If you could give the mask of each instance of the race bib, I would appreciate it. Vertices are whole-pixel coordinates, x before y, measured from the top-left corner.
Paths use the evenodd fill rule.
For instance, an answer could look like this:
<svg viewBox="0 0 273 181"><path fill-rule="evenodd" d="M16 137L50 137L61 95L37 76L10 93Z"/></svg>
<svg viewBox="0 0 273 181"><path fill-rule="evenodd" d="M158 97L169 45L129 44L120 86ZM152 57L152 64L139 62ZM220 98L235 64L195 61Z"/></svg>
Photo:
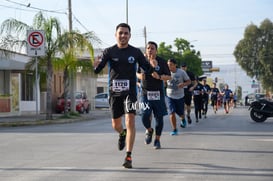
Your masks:
<svg viewBox="0 0 273 181"><path fill-rule="evenodd" d="M129 91L129 80L124 80L116 79L112 81L113 85L112 83L112 90L115 92Z"/></svg>
<svg viewBox="0 0 273 181"><path fill-rule="evenodd" d="M147 91L147 99L150 100L160 100L160 91Z"/></svg>
<svg viewBox="0 0 273 181"><path fill-rule="evenodd" d="M194 90L193 94L194 92L194 95L200 95L200 91L198 90Z"/></svg>

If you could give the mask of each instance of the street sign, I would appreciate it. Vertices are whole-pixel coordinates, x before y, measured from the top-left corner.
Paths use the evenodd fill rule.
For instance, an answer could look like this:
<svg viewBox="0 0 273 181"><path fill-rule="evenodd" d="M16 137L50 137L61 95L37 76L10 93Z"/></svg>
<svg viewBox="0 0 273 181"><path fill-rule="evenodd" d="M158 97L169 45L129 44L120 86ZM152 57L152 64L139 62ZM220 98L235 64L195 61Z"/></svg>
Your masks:
<svg viewBox="0 0 273 181"><path fill-rule="evenodd" d="M201 67L204 73L205 72L210 72L210 70L212 67L212 61L202 61L201 63Z"/></svg>
<svg viewBox="0 0 273 181"><path fill-rule="evenodd" d="M44 31L40 30L28 30L27 33L27 55L30 56L44 56L45 54L45 42Z"/></svg>
<svg viewBox="0 0 273 181"><path fill-rule="evenodd" d="M212 61L202 61L201 64L202 69L208 69L212 68Z"/></svg>
<svg viewBox="0 0 273 181"><path fill-rule="evenodd" d="M37 57L40 56L44 56L45 54L45 48L44 43L45 45L44 31L40 30L27 30L27 55L30 56L35 57L35 65L36 89L35 93L36 105L36 116L38 121L38 90L39 92L38 86L39 82L38 81L38 66Z"/></svg>

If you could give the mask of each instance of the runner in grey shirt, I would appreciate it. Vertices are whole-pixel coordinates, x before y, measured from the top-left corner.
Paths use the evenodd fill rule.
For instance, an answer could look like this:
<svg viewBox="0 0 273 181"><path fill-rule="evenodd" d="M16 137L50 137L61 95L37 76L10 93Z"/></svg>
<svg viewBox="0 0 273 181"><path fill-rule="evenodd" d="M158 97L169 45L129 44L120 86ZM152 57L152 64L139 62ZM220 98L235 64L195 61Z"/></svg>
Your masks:
<svg viewBox="0 0 273 181"><path fill-rule="evenodd" d="M176 68L176 72L171 72L171 75L172 79L167 81L167 86L166 93L168 97L175 99L179 99L184 97L184 85L182 88L179 86L180 84L185 82L191 79L189 77L187 74L184 70Z"/></svg>
<svg viewBox="0 0 273 181"><path fill-rule="evenodd" d="M171 80L167 80L167 87L166 91L167 97L167 102L170 116L170 120L173 130L170 134L172 135L176 135L178 134L176 126L176 114L181 118L181 122L180 126L184 128L186 127L186 121L184 115L184 87L190 85L191 81L189 77L185 71L179 68L177 68L177 64L175 59L169 59L167 63L169 68L171 72Z"/></svg>

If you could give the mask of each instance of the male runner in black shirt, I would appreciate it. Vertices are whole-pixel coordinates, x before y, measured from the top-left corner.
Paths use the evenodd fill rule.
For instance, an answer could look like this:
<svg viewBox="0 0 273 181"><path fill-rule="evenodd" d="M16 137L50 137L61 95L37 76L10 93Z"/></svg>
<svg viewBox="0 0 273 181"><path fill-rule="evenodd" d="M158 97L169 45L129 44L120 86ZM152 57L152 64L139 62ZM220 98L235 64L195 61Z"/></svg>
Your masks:
<svg viewBox="0 0 273 181"><path fill-rule="evenodd" d="M207 118L208 105L209 97L210 92L211 94L211 89L209 85L208 85L205 77L202 81L203 85L203 89L204 89L203 95L202 98L203 96L202 103L203 101L202 112L203 110L202 114L204 115L204 118Z"/></svg>
<svg viewBox="0 0 273 181"><path fill-rule="evenodd" d="M131 36L131 30L129 25L125 23L120 23L122 24L117 25L115 35L117 44L105 49L101 58L101 61L97 59L94 61L95 73L99 73L105 66L108 62L109 70L109 101L112 117L112 127L120 134L118 144L119 150L123 150L126 144L126 154L125 161L123 165L126 168L132 168L132 162L131 155L135 138L135 118L137 98L136 85L136 74L137 64L144 69L147 74L150 74L157 79L161 78L160 77L146 60L143 54L139 49L132 46L128 44L129 40ZM123 128L122 119L122 114L125 114L125 121L126 129Z"/></svg>
<svg viewBox="0 0 273 181"><path fill-rule="evenodd" d="M191 84L185 87L184 88L184 92L185 96L184 97L185 103L188 122L188 124L191 124L192 122L190 115L191 111L191 105L192 101L193 93L194 88L197 86L198 82L197 83L195 75L191 72L192 71L187 70L187 66L186 63L182 63L181 66L181 67L188 75L191 81Z"/></svg>
<svg viewBox="0 0 273 181"><path fill-rule="evenodd" d="M146 49L146 54L147 60L152 66L155 70L160 76L160 79L156 79L151 75L146 73L139 67L137 77L141 80L142 100L141 104L146 105L142 107L142 120L143 124L146 129L145 144L150 144L152 141L152 137L154 130L151 124L152 112L156 120L155 127L155 132L154 149L161 149L160 138L163 127L163 116L167 115L167 110L165 100L164 85L164 81L171 79L171 74L167 62L163 59L157 56L157 44L152 41L148 41Z"/></svg>

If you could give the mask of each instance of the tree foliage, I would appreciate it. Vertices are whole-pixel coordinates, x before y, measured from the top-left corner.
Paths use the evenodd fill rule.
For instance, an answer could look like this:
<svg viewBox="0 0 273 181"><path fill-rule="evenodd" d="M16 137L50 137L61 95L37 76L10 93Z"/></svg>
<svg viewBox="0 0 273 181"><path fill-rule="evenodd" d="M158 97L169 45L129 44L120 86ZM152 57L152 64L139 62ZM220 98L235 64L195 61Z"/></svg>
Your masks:
<svg viewBox="0 0 273 181"><path fill-rule="evenodd" d="M193 45L190 44L190 42L184 39L180 38L176 38L174 41L174 44L176 51L173 51L172 48L173 48L172 45L165 45L165 42L163 42L159 44L158 53L159 56L167 60L171 58L175 58L178 63L178 66L180 66L182 62L186 63L189 71L193 72L194 74L198 76L203 74L203 72L201 66L201 61L200 52L195 50Z"/></svg>
<svg viewBox="0 0 273 181"><path fill-rule="evenodd" d="M259 27L253 24L248 25L245 30L244 34L244 38L239 41L235 48L234 53L235 58L238 63L242 68L242 69L246 71L247 75L260 81L262 85L265 89L273 91L273 78L272 80L273 74L273 23L269 19L265 19Z"/></svg>
<svg viewBox="0 0 273 181"><path fill-rule="evenodd" d="M84 70L90 68L89 70L92 70L92 66L91 62L76 62L77 53L87 50L90 54L92 59L93 55L93 48L91 42L95 41L99 43L99 39L91 32L89 32L82 34L76 31L72 32L66 32L62 33L61 24L57 18L53 17L47 18L40 12L34 16L32 25L28 25L25 23L12 18L4 21L1 25L0 29L1 39L0 44L0 48L8 50L12 50L16 52L21 52L23 48L26 48L26 38L27 30L44 30L45 34L45 56L39 58L39 73L46 72L46 90L47 94L46 111L46 119L50 120L53 119L52 114L52 86L53 64L54 60L59 60L58 64L55 61L54 65L60 64L59 67L62 67L65 72L69 74L76 72L77 66L81 66ZM68 67L62 66L63 61L67 63L64 65L69 65ZM28 66L33 68L33 61ZM58 55L59 59L57 57Z"/></svg>
<svg viewBox="0 0 273 181"><path fill-rule="evenodd" d="M44 57L39 57L40 63L46 64L47 70L46 68L47 91L46 115L46 119L50 120L53 119L52 114L52 76L53 70L52 61L51 61L57 52L58 48L56 44L56 40L61 34L61 29L59 20L56 18L45 18L41 11L34 16L32 25L28 25L25 23L12 18L4 21L1 25L0 33L4 37L1 42L1 47L5 47L7 49L21 52L22 48L26 48L26 40L27 30L45 30L45 46L46 52Z"/></svg>
<svg viewBox="0 0 273 181"><path fill-rule="evenodd" d="M67 115L68 111L67 100L69 96L69 89L70 83L69 78L74 77L76 76L76 72L80 69L82 73L90 72L93 68L93 64L92 64L91 60L94 60L94 51L93 47L91 43L91 39L94 37L88 33L82 34L76 31L72 31L70 32L66 32L61 35L58 39L57 41L60 58L57 58L53 60L54 69L63 70L64 74L63 79L64 91L65 103L64 114ZM81 60L77 57L81 57L81 55L86 52L89 52L90 56L91 54L91 59ZM75 94L70 92L70 94L74 95Z"/></svg>

